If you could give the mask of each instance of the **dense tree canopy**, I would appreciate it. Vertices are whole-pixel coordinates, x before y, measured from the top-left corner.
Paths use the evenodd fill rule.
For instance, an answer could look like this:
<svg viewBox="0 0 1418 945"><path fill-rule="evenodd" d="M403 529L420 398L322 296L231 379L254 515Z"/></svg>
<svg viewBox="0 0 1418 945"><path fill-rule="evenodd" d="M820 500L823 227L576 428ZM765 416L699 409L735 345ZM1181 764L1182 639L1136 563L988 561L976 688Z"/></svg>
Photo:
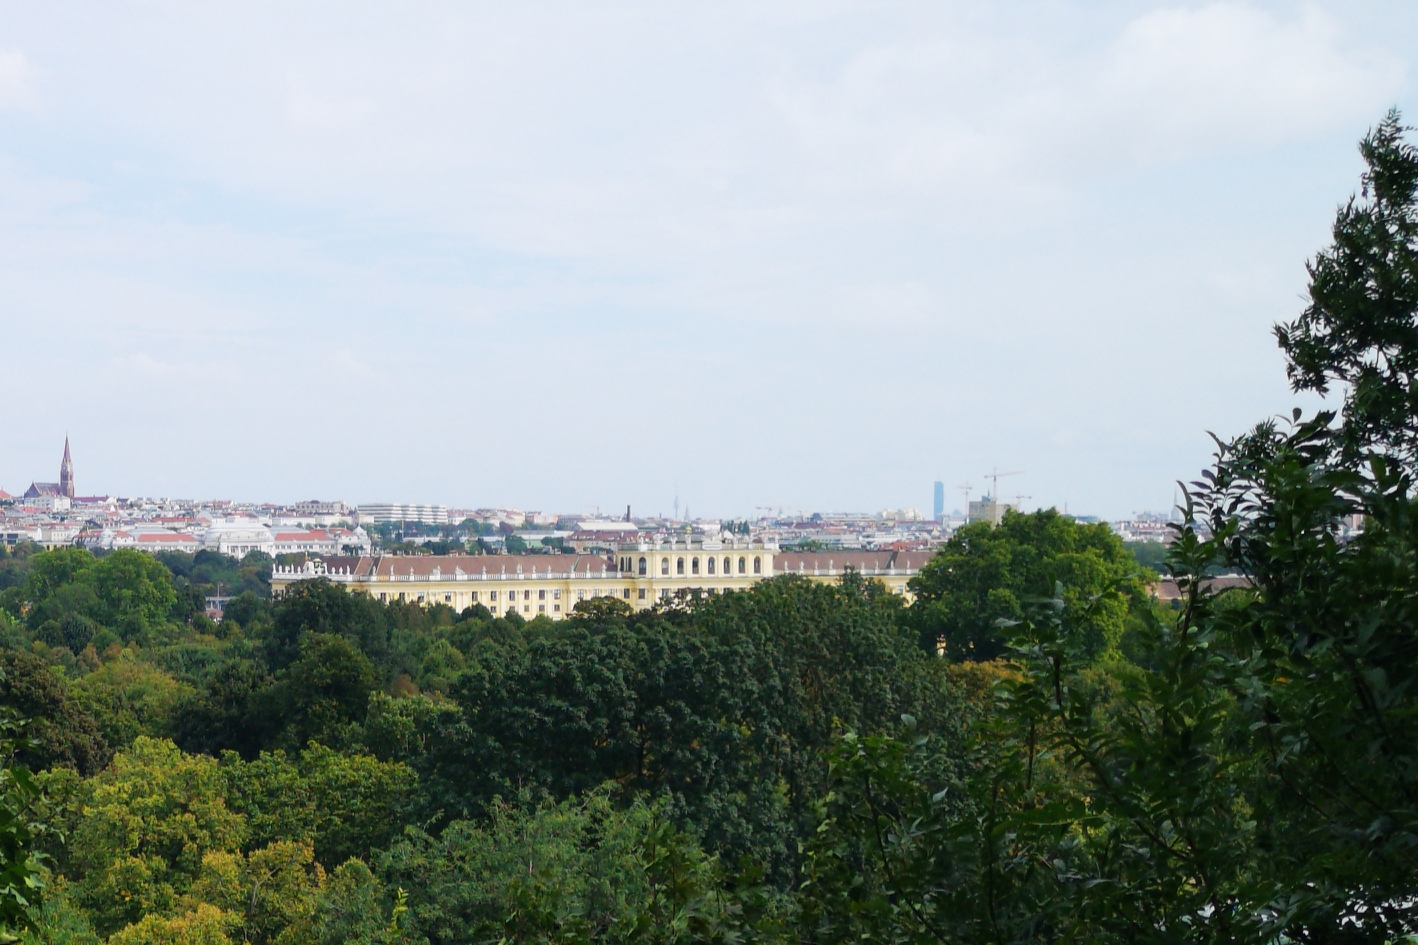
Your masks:
<svg viewBox="0 0 1418 945"><path fill-rule="evenodd" d="M251 592L236 599L220 629L184 609L178 587L208 561L138 562L66 550L30 554L4 598L12 682L0 695L35 720L36 748L25 756L54 796L50 814L69 842L53 845L55 878L43 920L75 941L248 940L439 940L440 916L467 911L458 880L478 857L502 858L508 828L548 830L546 850L578 851L580 867L556 854L531 886L513 870L487 888L470 929L562 927L564 941L675 934L692 927L726 939L781 922L815 825L815 803L827 784L826 750L844 727L885 731L910 712L943 744L961 745L974 704L937 659L918 648L901 599L857 578L833 587L789 576L740 593L639 614L617 601L586 601L563 623L377 601L320 580L300 585L276 602ZM609 905L587 883L592 875L637 877ZM414 862L450 871L448 884L419 887ZM81 607L87 641L51 631L73 615Z"/></svg>

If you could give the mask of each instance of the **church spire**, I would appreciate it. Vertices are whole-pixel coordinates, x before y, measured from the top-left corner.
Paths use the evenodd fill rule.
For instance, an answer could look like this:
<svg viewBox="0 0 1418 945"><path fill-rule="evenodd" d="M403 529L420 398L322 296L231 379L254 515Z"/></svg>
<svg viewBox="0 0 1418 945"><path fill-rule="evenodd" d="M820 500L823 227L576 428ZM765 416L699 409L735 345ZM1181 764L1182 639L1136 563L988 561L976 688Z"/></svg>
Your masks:
<svg viewBox="0 0 1418 945"><path fill-rule="evenodd" d="M73 500L75 493L72 459L70 453L69 440L66 433L64 450L59 479L60 493Z"/></svg>

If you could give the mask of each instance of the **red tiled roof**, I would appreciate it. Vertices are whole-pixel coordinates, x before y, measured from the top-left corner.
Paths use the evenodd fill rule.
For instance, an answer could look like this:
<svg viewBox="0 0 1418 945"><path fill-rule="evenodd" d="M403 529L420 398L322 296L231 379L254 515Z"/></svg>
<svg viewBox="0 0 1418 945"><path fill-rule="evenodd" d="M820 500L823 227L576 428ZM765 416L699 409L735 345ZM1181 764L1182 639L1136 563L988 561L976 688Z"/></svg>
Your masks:
<svg viewBox="0 0 1418 945"><path fill-rule="evenodd" d="M426 577L436 569L443 575L450 575L459 569L469 575L486 573L489 577L503 574L516 575L519 567L525 575L575 571L597 576L604 570L607 576L619 574L615 562L597 555L463 555L434 556L409 555L405 556L382 556L377 561L375 573L381 578L392 575Z"/></svg>
<svg viewBox="0 0 1418 945"><path fill-rule="evenodd" d="M375 562L373 558L366 556L350 556L324 555L321 559L328 571L341 571L348 570L355 576L366 576L371 573Z"/></svg>
<svg viewBox="0 0 1418 945"><path fill-rule="evenodd" d="M140 543L155 543L175 541L185 543L196 543L197 539L192 535L181 533L143 533L138 535L136 540Z"/></svg>
<svg viewBox="0 0 1418 945"><path fill-rule="evenodd" d="M841 571L845 566L867 575L894 569L898 571L917 571L932 557L932 552L916 552L881 550L869 551L842 549L838 550L815 552L785 552L774 555L774 571L780 573L811 573L815 571Z"/></svg>
<svg viewBox="0 0 1418 945"><path fill-rule="evenodd" d="M918 571L935 556L935 550L926 550L924 551L904 551L896 552L894 562L896 568L905 570Z"/></svg>
<svg viewBox="0 0 1418 945"><path fill-rule="evenodd" d="M275 535L275 542L289 542L310 541L327 542L334 539L324 530L306 530L308 531L280 532Z"/></svg>
<svg viewBox="0 0 1418 945"><path fill-rule="evenodd" d="M1248 577L1237 575L1223 575L1203 580L1203 589L1210 593L1217 593L1224 590L1254 586ZM1165 602L1181 599L1186 595L1173 579L1161 579L1151 586L1153 597Z"/></svg>
<svg viewBox="0 0 1418 945"><path fill-rule="evenodd" d="M892 556L891 552L848 550L839 550L816 552L785 552L774 555L774 571L780 573L791 573L835 570L839 571L846 566L864 573L888 570Z"/></svg>

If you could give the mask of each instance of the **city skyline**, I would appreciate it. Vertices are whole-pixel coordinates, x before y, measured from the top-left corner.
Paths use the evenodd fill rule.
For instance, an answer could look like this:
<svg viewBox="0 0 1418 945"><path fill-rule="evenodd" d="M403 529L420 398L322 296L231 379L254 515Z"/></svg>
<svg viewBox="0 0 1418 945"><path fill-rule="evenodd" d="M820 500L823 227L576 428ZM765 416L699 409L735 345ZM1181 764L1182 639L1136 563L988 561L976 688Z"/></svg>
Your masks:
<svg viewBox="0 0 1418 945"><path fill-rule="evenodd" d="M116 4L83 13L0 1L0 287L14 412L0 460L6 490L52 476L51 441L66 428L81 447L81 491L288 501L314 496L520 508L672 510L676 496L701 516L741 517L759 508L931 510L933 481L983 490L987 469L1018 469L1030 503L1113 518L1170 508L1176 486L1206 465L1213 443L1313 399L1291 396L1270 328L1303 308L1305 261L1326 244L1335 207L1357 189L1357 140L1392 106L1410 106L1418 23L1399 2L1037 3L1004 9L965 4L725 5L673 12L648 4L355 8Z"/></svg>
<svg viewBox="0 0 1418 945"><path fill-rule="evenodd" d="M981 480L995 477L993 488L967 493L963 486L954 489L967 501L955 507L945 498L944 484L938 480L932 483L930 513L921 505L884 506L880 504L828 509L810 509L791 504L773 506L757 505L750 512L690 517L690 507L676 492L673 513L642 511L632 517L639 520L699 520L779 518L796 514L882 514L896 512L911 518L928 519L944 516L963 517L976 499L993 499L999 503L1022 509L1022 500L1031 497L1023 494L996 493L998 478L1023 472L999 473L997 469L981 476ZM190 502L232 501L238 504L288 505L311 501L347 501L343 496L305 496L294 499L185 495L160 495L141 491L125 494L100 489L86 494L90 497L167 500ZM20 500L32 494L36 497L59 495L75 499L75 481L69 438L65 435L58 483L33 479L23 492L9 492L0 479L0 496ZM591 515L616 519L621 515L614 509L605 512L599 504L592 509L558 509L535 504L520 506L489 504L462 505L441 501L436 498L412 503L396 498L399 504L440 506L449 509L490 509L503 508L574 515ZM371 506L390 498L348 500L351 506ZM1139 515L1165 514L1172 510L1140 509L1133 512ZM1098 519L1086 511L1073 510L1075 514ZM628 503L625 515L632 515L634 504Z"/></svg>

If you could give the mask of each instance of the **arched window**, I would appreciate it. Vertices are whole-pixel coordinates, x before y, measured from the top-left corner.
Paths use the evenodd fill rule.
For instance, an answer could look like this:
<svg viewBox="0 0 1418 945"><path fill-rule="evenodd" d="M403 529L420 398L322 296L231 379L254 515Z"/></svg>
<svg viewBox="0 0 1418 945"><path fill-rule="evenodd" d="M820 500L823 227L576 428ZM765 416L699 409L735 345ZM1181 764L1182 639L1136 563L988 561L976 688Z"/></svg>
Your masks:
<svg viewBox="0 0 1418 945"><path fill-rule="evenodd" d="M726 576L732 574L732 563L730 557L725 557L723 560L723 569L722 573Z"/></svg>
<svg viewBox="0 0 1418 945"><path fill-rule="evenodd" d="M647 572L647 559L643 556L638 559L638 572L639 576L646 576Z"/></svg>
<svg viewBox="0 0 1418 945"><path fill-rule="evenodd" d="M743 556L738 559L738 574L746 574L746 560Z"/></svg>
<svg viewBox="0 0 1418 945"><path fill-rule="evenodd" d="M682 575L685 573L685 564L683 556L676 559L676 575Z"/></svg>
<svg viewBox="0 0 1418 945"><path fill-rule="evenodd" d="M669 573L669 558L662 558L661 561L661 568L660 568L662 576L667 576Z"/></svg>
<svg viewBox="0 0 1418 945"><path fill-rule="evenodd" d="M700 560L697 556L691 559L691 573L697 576L700 572Z"/></svg>
<svg viewBox="0 0 1418 945"><path fill-rule="evenodd" d="M716 572L716 559L712 557L708 557L706 562L707 568L707 573L713 576Z"/></svg>
<svg viewBox="0 0 1418 945"><path fill-rule="evenodd" d="M762 561L761 556L756 556L753 560L753 572L756 576L762 573Z"/></svg>

